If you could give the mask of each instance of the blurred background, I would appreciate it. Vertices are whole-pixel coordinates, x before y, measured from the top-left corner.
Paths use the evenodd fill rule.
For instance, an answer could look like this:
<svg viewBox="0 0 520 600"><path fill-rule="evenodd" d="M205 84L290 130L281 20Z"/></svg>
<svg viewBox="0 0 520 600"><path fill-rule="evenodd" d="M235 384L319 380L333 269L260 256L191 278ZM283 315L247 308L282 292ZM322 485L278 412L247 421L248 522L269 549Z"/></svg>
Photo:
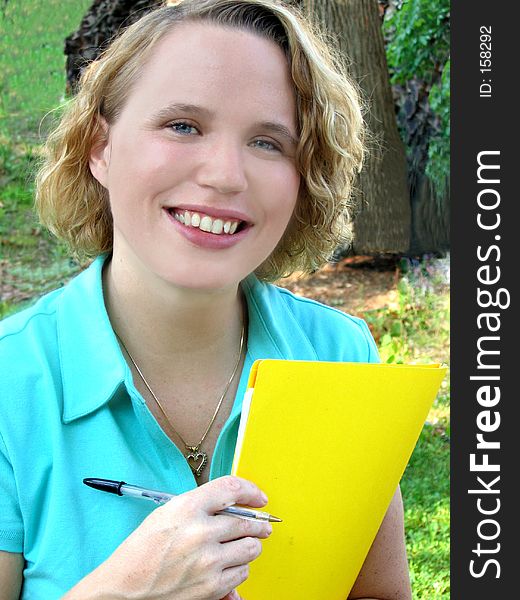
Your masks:
<svg viewBox="0 0 520 600"><path fill-rule="evenodd" d="M320 20L346 57L368 104L367 120L374 140L367 165L358 183L358 206L354 220L354 245L337 249L331 262L309 277L291 276L278 284L368 321L384 362L449 362L450 218L449 158L450 8L449 0L295 0L310 18ZM0 0L0 318L20 309L45 292L60 286L85 266L71 259L66 247L54 240L38 223L33 212L33 178L40 147L60 107L73 92L81 70L120 28L130 23L158 3L150 0ZM447 374L402 481L408 547L414 599L449 599L449 494L450 384Z"/></svg>

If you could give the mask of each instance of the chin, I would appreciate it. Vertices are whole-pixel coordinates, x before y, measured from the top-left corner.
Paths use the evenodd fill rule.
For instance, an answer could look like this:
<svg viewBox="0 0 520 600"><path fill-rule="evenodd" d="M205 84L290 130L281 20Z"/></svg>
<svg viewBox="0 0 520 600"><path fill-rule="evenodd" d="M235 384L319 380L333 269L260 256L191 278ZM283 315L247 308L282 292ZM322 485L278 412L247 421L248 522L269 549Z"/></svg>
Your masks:
<svg viewBox="0 0 520 600"><path fill-rule="evenodd" d="M221 272L210 269L206 266L205 270L193 268L181 273L165 273L162 277L166 282L175 287L187 290L206 292L221 291L238 287L240 282L248 273L242 275L234 274L228 270L225 272Z"/></svg>

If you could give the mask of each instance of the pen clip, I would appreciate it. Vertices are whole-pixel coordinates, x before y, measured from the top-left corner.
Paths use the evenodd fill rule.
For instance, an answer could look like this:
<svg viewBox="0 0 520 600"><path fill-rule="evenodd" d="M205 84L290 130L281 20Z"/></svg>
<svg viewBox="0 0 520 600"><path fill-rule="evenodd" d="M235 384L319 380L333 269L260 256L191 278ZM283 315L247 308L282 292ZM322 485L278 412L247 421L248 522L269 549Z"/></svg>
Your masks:
<svg viewBox="0 0 520 600"><path fill-rule="evenodd" d="M162 504L168 501L170 499L165 499L164 496L158 496L154 494L145 492L142 492L142 496L153 501L154 503L158 504Z"/></svg>

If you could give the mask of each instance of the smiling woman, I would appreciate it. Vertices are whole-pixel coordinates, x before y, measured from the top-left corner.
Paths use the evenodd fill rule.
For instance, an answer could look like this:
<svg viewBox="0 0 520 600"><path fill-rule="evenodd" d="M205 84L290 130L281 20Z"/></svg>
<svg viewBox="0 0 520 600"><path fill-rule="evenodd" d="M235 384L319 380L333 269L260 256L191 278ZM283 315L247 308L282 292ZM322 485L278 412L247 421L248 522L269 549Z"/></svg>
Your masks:
<svg viewBox="0 0 520 600"><path fill-rule="evenodd" d="M91 64L83 75L82 84L76 99L69 107L47 146L48 160L40 172L37 199L41 220L80 255L93 257L112 248L112 223L106 192L98 186L84 162L100 126L99 113L109 122L115 121L128 95L156 44L184 20L222 25L227 30L254 31L256 35L273 42L287 58L296 108L297 136L279 123L273 123L270 115L264 124L271 134L275 132L294 145L295 163L299 172L304 175L299 192L299 201L289 227L279 247L255 272L261 279L275 280L296 270L311 271L323 264L339 244L350 240L349 214L352 205L351 190L363 158L363 124L358 95L334 49L328 47L307 22L282 3L275 2L273 15L263 15L257 3L252 1L253 10L241 2L231 9L232 2L181 2L177 7L166 7L142 19L109 47L102 59ZM184 107L173 101L160 108L155 118L187 133L186 123L175 123L173 112L188 108L203 109L190 100ZM237 86L230 80L225 82L224 98L233 90L240 99ZM251 60L255 64L259 62L254 55Z"/></svg>
<svg viewBox="0 0 520 600"><path fill-rule="evenodd" d="M271 535L271 525L215 515L223 507L238 503L261 508L268 500L254 483L229 476L243 398L252 361L261 358L377 362L376 346L364 322L266 283L299 269L310 271L324 262L346 235L351 188L363 156L363 123L357 93L331 50L294 9L276 0L187 0L154 10L120 35L99 59L85 69L78 92L48 140L37 183L37 205L42 221L76 253L94 258L90 267L66 285L0 325L0 589L9 590L5 598L105 598L119 597L215 600L239 597L233 590L248 577L248 564L261 553L261 540ZM410 598L403 532L401 499L398 489L349 598ZM82 478L94 476L124 479L179 495L159 509L103 496L80 485Z"/></svg>
<svg viewBox="0 0 520 600"><path fill-rule="evenodd" d="M147 262L147 273L180 287L218 289L233 288L271 255L287 227L296 204L300 179L295 160L295 145L289 141L298 135L295 97L284 52L272 41L242 30L225 28L210 23L183 23L179 24L158 42L115 121L101 115L102 135L94 144L90 159L90 169L97 181L108 191L113 221L113 265ZM235 232L224 236L212 230L236 219ZM188 224L172 217L193 212ZM230 82L240 91L235 94L228 94ZM269 120L278 125L268 127Z"/></svg>

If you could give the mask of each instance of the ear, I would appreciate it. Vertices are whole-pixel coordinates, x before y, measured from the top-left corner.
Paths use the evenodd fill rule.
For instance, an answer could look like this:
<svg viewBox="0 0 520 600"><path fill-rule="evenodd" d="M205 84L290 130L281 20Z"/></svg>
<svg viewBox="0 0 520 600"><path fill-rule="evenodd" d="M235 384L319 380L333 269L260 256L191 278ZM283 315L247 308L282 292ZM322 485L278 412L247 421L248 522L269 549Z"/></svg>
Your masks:
<svg viewBox="0 0 520 600"><path fill-rule="evenodd" d="M108 188L108 173L110 162L110 149L109 128L108 124L104 118L100 116L98 119L97 130L94 136L94 140L90 151L89 164L90 170L93 176L103 187Z"/></svg>

